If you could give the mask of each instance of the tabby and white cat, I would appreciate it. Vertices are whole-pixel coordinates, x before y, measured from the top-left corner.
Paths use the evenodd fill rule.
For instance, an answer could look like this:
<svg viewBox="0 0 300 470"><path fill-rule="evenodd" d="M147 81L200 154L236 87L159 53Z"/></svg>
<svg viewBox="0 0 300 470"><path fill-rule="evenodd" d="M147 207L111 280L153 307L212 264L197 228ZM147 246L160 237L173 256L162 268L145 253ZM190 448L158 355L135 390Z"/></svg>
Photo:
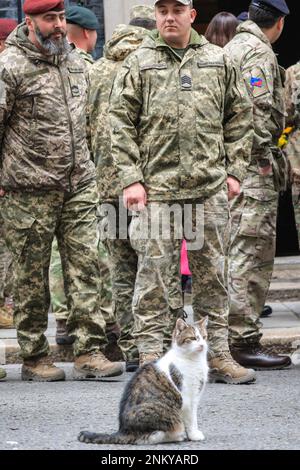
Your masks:
<svg viewBox="0 0 300 470"><path fill-rule="evenodd" d="M204 440L204 434L198 429L197 416L197 409L208 375L206 332L207 317L191 326L185 323L182 319L178 319L173 334L172 348L160 359L140 368L126 386L120 403L119 420L119 432L112 434L100 434L84 431L79 434L78 440L85 443L104 444L133 444L137 445L152 444L167 442L179 442L184 440L199 441Z"/></svg>

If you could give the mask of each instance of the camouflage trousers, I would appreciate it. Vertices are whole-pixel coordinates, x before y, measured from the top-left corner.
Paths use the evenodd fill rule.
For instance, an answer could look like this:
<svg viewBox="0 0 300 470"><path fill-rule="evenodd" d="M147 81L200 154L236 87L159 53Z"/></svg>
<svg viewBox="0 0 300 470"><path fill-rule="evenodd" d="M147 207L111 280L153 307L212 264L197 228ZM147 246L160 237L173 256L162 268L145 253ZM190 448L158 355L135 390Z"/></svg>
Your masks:
<svg viewBox="0 0 300 470"><path fill-rule="evenodd" d="M4 305L6 297L10 297L12 292L12 286L13 282L12 275L12 258L5 241L4 226L3 227L4 222L2 217L1 210L2 199L0 197L0 308Z"/></svg>
<svg viewBox="0 0 300 470"><path fill-rule="evenodd" d="M62 265L69 314L68 323L69 333L75 336L74 351L76 356L101 348L106 343L105 332L105 323L100 306L100 290L99 279L97 221L96 213L97 201L97 186L93 181L73 193L65 193L61 191L35 192L9 191L4 198L3 217L5 221L5 231L8 247L13 256L14 270L14 280L15 322L18 340L23 358L36 357L49 354L49 346L45 334L47 327L50 303L49 280L49 270L53 238L56 237L62 260Z"/></svg>
<svg viewBox="0 0 300 470"><path fill-rule="evenodd" d="M122 237L120 235L120 215L119 206L122 202L111 204L115 212L116 231L114 237L107 237L103 242L107 248L109 255L109 262L111 270L113 306L113 310L121 329L121 334L119 340L119 345L126 359L126 360L131 361L139 358L139 354L133 333L134 321L132 306L132 302L137 274L138 258L137 254L131 245L129 238L128 229L132 219L131 215L122 208L125 213L125 217L121 223L125 225ZM181 287L178 282L178 269L174 269L173 275L168 279L169 285L169 315L176 318L183 315L183 305ZM164 348L165 350L170 346L172 331L171 326L171 322L168 323L169 329L166 328L166 337ZM109 223L109 216L102 216L102 226L106 227Z"/></svg>
<svg viewBox="0 0 300 470"><path fill-rule="evenodd" d="M51 309L55 316L56 320L67 320L69 315L65 291L60 253L59 252L56 238L55 238L52 245L52 251L50 269L50 281L51 303ZM106 324L106 333L114 332L116 335L118 330L115 317L112 311L112 302L111 285L110 272L108 262L108 255L105 248L100 241L98 247L101 290L101 305Z"/></svg>
<svg viewBox="0 0 300 470"><path fill-rule="evenodd" d="M228 351L228 303L227 280L225 268L225 242L228 229L229 219L227 192L225 188L215 195L203 201L177 201L165 203L155 202L147 204L146 209L134 215L130 228L131 243L138 255L138 268L133 301L134 327L133 334L140 353L162 353L166 339L166 332L172 331L176 320L175 316L171 317L168 305L170 301L169 288L169 279L175 277L180 283L180 254L182 237L186 238L188 244L190 268L193 276L193 298L194 316L195 322L207 315L209 319L208 329L210 350L215 353ZM193 241L193 234L186 231L180 233L176 230L184 223L186 227L187 219L197 239ZM159 235L153 236L152 227L159 225L159 221L169 221L170 225L163 223ZM177 214L170 217L170 207L175 204Z"/></svg>
<svg viewBox="0 0 300 470"><path fill-rule="evenodd" d="M229 286L230 302L229 325L229 340L231 344L239 345L259 342L262 335L261 330L260 314L265 304L271 280L274 263L276 244L276 227L278 200L278 194L274 189L272 176L264 177L257 175L249 175L244 182L241 194L232 202L231 209L232 222L231 241L229 255Z"/></svg>

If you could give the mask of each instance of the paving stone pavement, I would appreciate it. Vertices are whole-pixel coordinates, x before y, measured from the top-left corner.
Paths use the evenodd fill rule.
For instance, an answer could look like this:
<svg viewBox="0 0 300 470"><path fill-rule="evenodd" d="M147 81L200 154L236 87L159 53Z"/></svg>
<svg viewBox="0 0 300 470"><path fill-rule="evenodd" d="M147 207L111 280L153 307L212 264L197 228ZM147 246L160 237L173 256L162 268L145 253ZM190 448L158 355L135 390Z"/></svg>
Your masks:
<svg viewBox="0 0 300 470"><path fill-rule="evenodd" d="M257 372L256 384L235 386L220 384L208 384L199 411L200 427L206 437L206 441L202 443L185 442L181 444L172 444L137 448L145 450L184 451L227 449L252 450L281 449L300 450L300 407L299 400L300 378L300 304L295 290L292 295L273 302L271 297L272 315L263 319L263 342L270 350L278 352L290 352L294 364L289 370ZM55 345L55 321L53 315L49 315L47 335L56 359L61 357L66 361L60 364L66 371L68 381L54 384L21 382L20 377L20 365L13 362L20 362L15 330L0 330L0 363L6 363L7 379L0 383L0 450L50 449L61 450L81 449L102 452L112 452L122 450L136 450L137 446L88 446L78 442L76 438L80 430L86 430L110 433L116 431L119 402L125 383L132 376L128 373L119 378L98 382L72 382L72 375L72 348L61 348ZM298 276L295 263L292 273L294 280ZM283 265L285 276L289 275L287 265ZM192 313L191 306L186 306L187 310Z"/></svg>
<svg viewBox="0 0 300 470"><path fill-rule="evenodd" d="M30 449L71 450L76 449L101 451L146 449L176 451L231 449L251 450L256 449L300 449L300 405L299 401L300 379L300 367L279 371L257 372L257 383L249 385L208 384L198 411L200 428L206 437L205 442L185 442L178 444L163 444L155 446L108 446L86 445L77 441L77 435L82 430L113 433L117 430L119 401L126 381L130 379L131 373L113 380L98 382L74 382L71 378L72 364L61 364L67 374L67 381L58 383L36 383L20 382L20 365L10 365L6 367L8 375L6 382L0 382L0 450L7 449L25 450Z"/></svg>

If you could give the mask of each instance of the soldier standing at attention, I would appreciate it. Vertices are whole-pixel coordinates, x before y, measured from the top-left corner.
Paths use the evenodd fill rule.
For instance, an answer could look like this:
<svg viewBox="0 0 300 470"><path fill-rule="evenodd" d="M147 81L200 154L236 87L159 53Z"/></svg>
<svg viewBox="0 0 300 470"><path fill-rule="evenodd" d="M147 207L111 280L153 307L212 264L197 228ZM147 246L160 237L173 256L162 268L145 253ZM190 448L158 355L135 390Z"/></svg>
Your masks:
<svg viewBox="0 0 300 470"><path fill-rule="evenodd" d="M0 195L0 328L13 328L13 309L12 305L8 303L8 299L11 298L12 280L12 262L11 255L8 249L5 241L4 230L1 208L1 202L2 192ZM0 54L5 50L5 41L11 32L17 27L17 23L14 19L2 18L0 20Z"/></svg>
<svg viewBox="0 0 300 470"><path fill-rule="evenodd" d="M96 16L90 9L79 6L71 6L66 10L67 36L69 42L74 44L77 52L84 59L87 69L93 64L94 60L91 54L95 47L97 39L97 31L99 24ZM68 334L67 321L69 315L63 280L61 261L56 239L53 240L50 272L51 308L56 320L56 343L60 345L72 344L75 339ZM112 302L110 273L108 263L108 255L102 243L100 241L98 250L99 258L100 277L102 286L101 293L101 305L106 324L106 332L108 343L105 349L106 354L110 351L109 356L112 358L118 354L112 354L116 347L116 343L119 332L119 328L113 315L111 306ZM89 131L87 136L90 137Z"/></svg>
<svg viewBox="0 0 300 470"><path fill-rule="evenodd" d="M119 197L123 194L111 154L110 129L108 116L109 100L113 83L116 75L126 57L138 48L147 34L147 30L156 29L156 23L153 7L144 5L133 6L130 12L130 25L118 25L111 38L106 44L104 50L104 57L99 60L89 69L90 87L90 98L89 102L92 151L96 166L100 203L113 205L117 215L115 220L119 221ZM126 370L131 373L139 367L138 353L132 333L133 322L132 307L132 300L137 269L137 256L130 243L128 236L123 239L117 238L103 240L109 256L109 263L111 272L112 288L113 312L119 323L121 329L119 343L126 360ZM107 218L103 215L101 225L105 224ZM132 220L128 216L128 221Z"/></svg>
<svg viewBox="0 0 300 470"><path fill-rule="evenodd" d="M154 237L146 231L160 220L165 220L172 204L179 206L185 219L188 208L193 209L193 223L204 228L204 246L194 246L189 255L190 267L193 274L195 320L208 316L210 355L209 359L212 379L228 383L242 383L255 381L255 372L242 367L231 358L228 343L228 297L225 268L225 240L229 222L228 200L239 194L240 186L249 163L253 135L252 124L252 105L239 72L220 48L211 44L191 27L197 15L191 0L155 0L155 10L158 30L151 32L140 47L125 60L114 82L110 106L112 150L114 160L118 168L125 206L134 210L130 231L132 246L138 254L138 269L133 300L134 334L142 365L162 354L168 314L168 279L174 260L174 251L177 250L177 263L179 276L181 237L174 234L178 227L171 216L171 231ZM199 220L197 213L200 206L204 211L204 219Z"/></svg>
<svg viewBox="0 0 300 470"><path fill-rule="evenodd" d="M11 255L7 247L5 240L1 206L2 202L1 199L4 194L4 192L0 190L0 328L13 328L13 311L12 307L6 304L6 300L7 294L11 294ZM2 18L0 20L0 54L5 50L5 41L11 32L17 27L17 23L14 19ZM6 374L4 369L0 368L0 379L5 378ZM0 173L1 175L1 168Z"/></svg>
<svg viewBox="0 0 300 470"><path fill-rule="evenodd" d="M103 376L121 375L123 369L121 364L109 362L99 350L105 346L105 323L100 306L99 272L97 246L98 241L96 211L98 200L94 165L90 158L86 137L86 110L88 86L88 78L84 63L66 39L66 21L63 1L53 0L25 0L23 5L25 20L8 39L6 48L0 58L0 98L1 186L5 193L3 201L3 215L8 246L13 256L14 272L15 325L24 363L22 367L22 379L44 381L65 380L64 371L55 366L49 356L49 346L45 335L50 300L49 285L49 269L52 241L56 235L62 260L64 279L70 307L68 326L70 333L75 336L74 348L75 360L73 374L76 379L96 379Z"/></svg>
<svg viewBox="0 0 300 470"><path fill-rule="evenodd" d="M288 143L285 148L285 154L289 160L291 171L291 175L292 191L295 219L299 242L300 242L300 62L299 62L287 69L286 75L285 98L287 117L286 122Z"/></svg>
<svg viewBox="0 0 300 470"><path fill-rule="evenodd" d="M285 157L277 145L284 127L284 73L279 66L271 45L280 37L283 29L285 16L290 13L284 0L252 0L249 9L249 20L238 26L236 36L224 47L228 54L240 69L242 73L254 105L254 124L255 132L250 165L239 196L231 202L232 222L231 245L229 255L229 290L231 303L229 317L230 334L229 338L232 355L239 364L256 369L279 369L291 365L289 356L279 356L267 354L260 345L262 323L259 318L265 304L273 269L276 244L276 223L279 191L285 189L288 175Z"/></svg>

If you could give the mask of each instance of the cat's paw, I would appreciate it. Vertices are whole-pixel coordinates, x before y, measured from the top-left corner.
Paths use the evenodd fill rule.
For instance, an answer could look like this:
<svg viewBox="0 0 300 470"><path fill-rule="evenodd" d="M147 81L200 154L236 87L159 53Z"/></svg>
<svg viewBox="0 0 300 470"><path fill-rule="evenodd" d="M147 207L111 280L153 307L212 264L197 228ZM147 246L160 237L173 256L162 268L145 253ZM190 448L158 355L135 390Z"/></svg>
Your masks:
<svg viewBox="0 0 300 470"><path fill-rule="evenodd" d="M156 444L164 442L166 437L166 433L162 431L156 431L151 434L150 435L148 439L148 443L151 444Z"/></svg>
<svg viewBox="0 0 300 470"><path fill-rule="evenodd" d="M205 440L205 436L203 434L200 430L194 430L187 433L188 435L188 439L191 441L203 441Z"/></svg>
<svg viewBox="0 0 300 470"><path fill-rule="evenodd" d="M186 432L181 432L183 433L177 434L177 442L182 442L186 440L187 438Z"/></svg>
<svg viewBox="0 0 300 470"><path fill-rule="evenodd" d="M81 431L78 436L77 439L81 442L86 443L90 443L91 441L91 439L92 433L91 433L87 431Z"/></svg>

